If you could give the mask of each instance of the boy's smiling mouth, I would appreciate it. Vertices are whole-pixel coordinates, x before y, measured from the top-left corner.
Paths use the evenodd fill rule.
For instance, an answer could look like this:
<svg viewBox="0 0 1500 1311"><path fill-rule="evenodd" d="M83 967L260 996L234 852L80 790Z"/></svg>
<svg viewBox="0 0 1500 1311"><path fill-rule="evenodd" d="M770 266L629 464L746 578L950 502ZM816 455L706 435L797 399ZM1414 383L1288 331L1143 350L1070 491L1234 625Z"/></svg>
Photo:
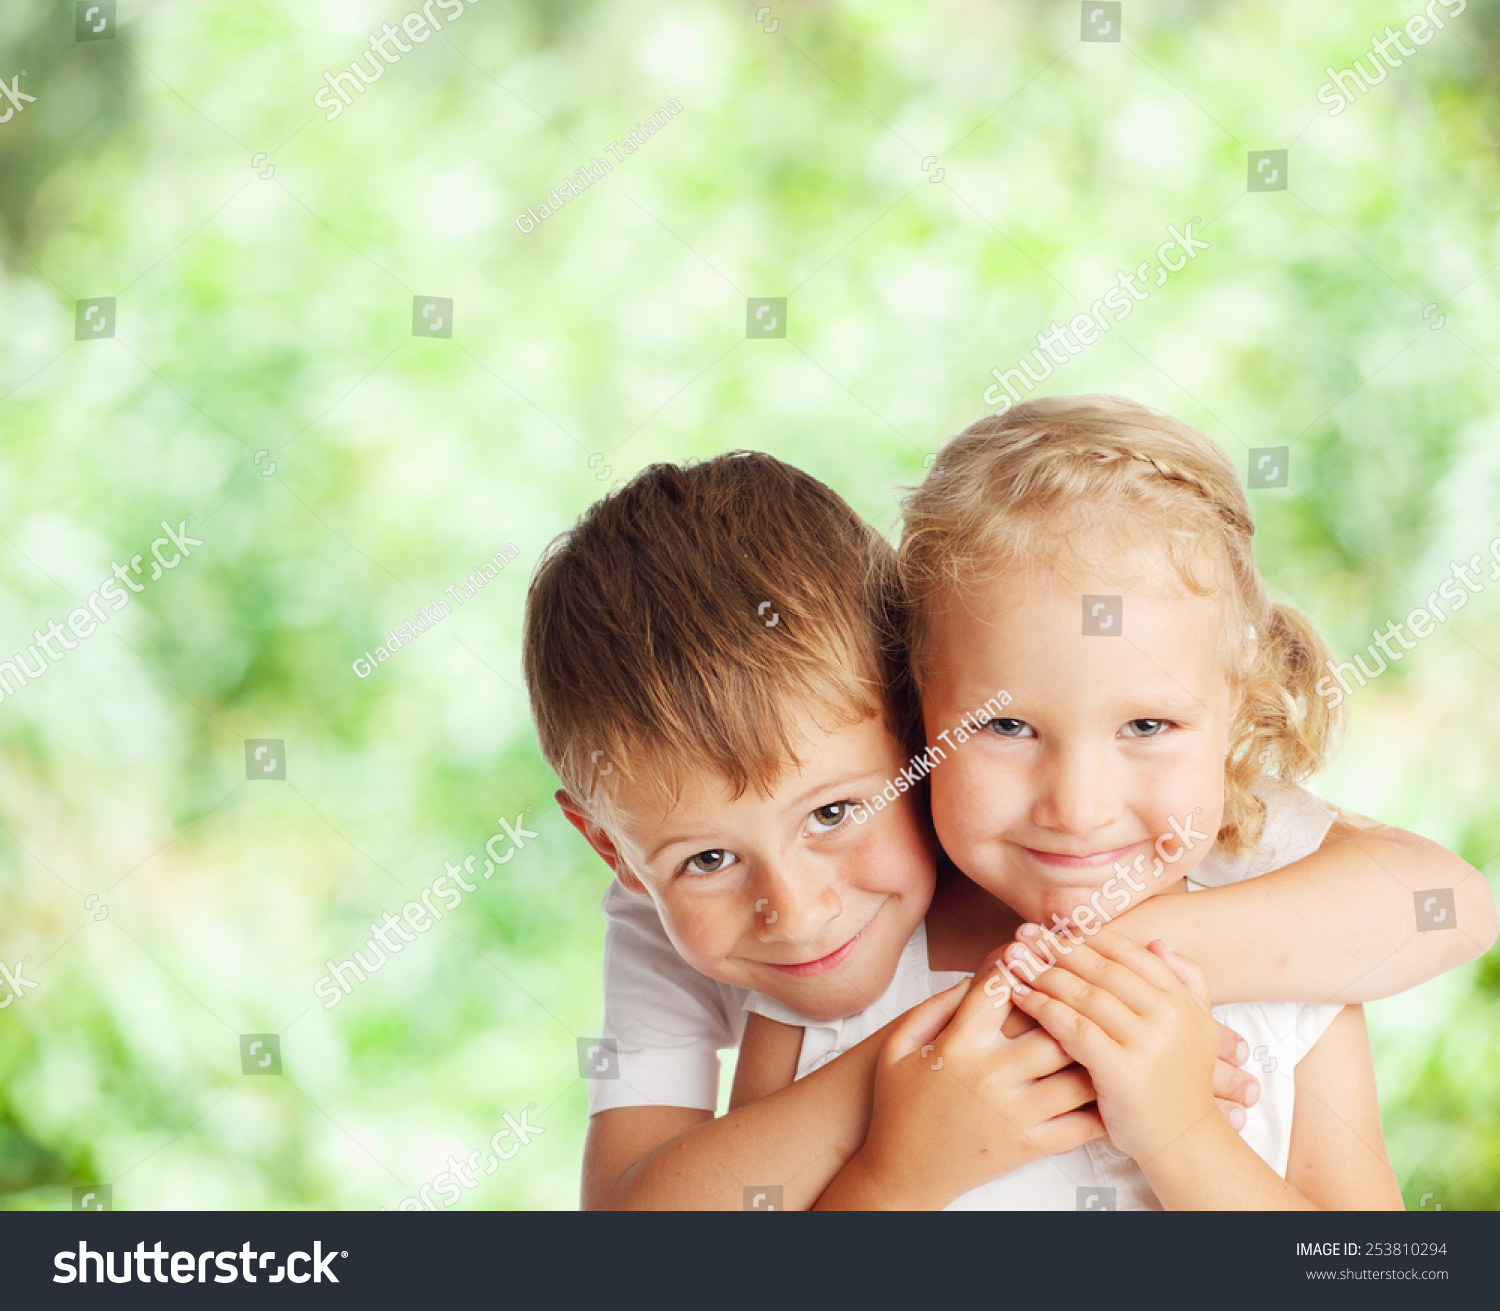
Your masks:
<svg viewBox="0 0 1500 1311"><path fill-rule="evenodd" d="M770 967L797 978L807 978L814 977L834 969L848 957L869 927L868 924L841 946L825 956L806 962L790 964L762 962Z"/></svg>

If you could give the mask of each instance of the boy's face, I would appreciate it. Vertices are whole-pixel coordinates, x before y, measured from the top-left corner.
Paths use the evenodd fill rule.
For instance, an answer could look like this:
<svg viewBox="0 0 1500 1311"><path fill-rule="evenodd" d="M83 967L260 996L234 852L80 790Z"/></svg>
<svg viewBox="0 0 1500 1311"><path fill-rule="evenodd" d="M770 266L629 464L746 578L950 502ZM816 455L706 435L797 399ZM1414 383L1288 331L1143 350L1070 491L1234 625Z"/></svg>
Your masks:
<svg viewBox="0 0 1500 1311"><path fill-rule="evenodd" d="M833 1019L854 1013L876 1000L890 984L901 951L927 911L935 881L934 853L925 819L909 794L856 825L854 803L879 791L906 764L905 753L878 716L828 733L810 725L797 755L807 764L783 776L768 798L751 789L734 800L724 779L705 778L685 788L678 802L665 812L641 790L623 786L614 794L618 816L607 833L584 818L562 793L558 797L570 819L607 861L626 890L650 895L674 946L686 962L710 978L767 994L810 1019Z"/></svg>
<svg viewBox="0 0 1500 1311"><path fill-rule="evenodd" d="M1158 550L1111 565L1109 578L1088 567L1068 567L1066 578L1045 565L1019 570L950 600L933 618L931 675L923 699L929 743L1003 688L1014 700L937 766L931 774L933 822L943 849L966 874L1025 917L1044 924L1086 905L1105 920L1156 892L1185 890L1181 877L1206 854L1222 821L1225 759L1236 699L1222 664L1217 641L1225 619L1222 599L1187 594L1169 560ZM1101 635L1085 635L1084 597L1121 596L1122 612ZM1129 880L1118 875L1117 864L1133 865Z"/></svg>

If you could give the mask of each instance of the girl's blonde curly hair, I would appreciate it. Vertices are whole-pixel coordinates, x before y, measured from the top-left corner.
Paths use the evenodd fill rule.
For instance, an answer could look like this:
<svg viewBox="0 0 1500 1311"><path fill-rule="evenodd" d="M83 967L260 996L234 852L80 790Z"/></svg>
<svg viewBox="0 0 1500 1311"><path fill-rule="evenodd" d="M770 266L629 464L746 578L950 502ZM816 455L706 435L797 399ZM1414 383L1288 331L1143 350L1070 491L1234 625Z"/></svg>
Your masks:
<svg viewBox="0 0 1500 1311"><path fill-rule="evenodd" d="M1021 564L1056 561L1061 547L1076 547L1078 534L1067 529L1089 521L1118 528L1123 511L1136 532L1143 520L1160 531L1183 584L1197 596L1224 590L1229 613L1221 644L1234 689L1242 693L1225 764L1225 808L1218 840L1228 855L1241 855L1258 844L1266 815L1253 785L1267 776L1298 784L1322 768L1339 733L1338 709L1315 692L1315 680L1331 654L1309 619L1296 610L1271 600L1252 553L1254 527L1237 472L1223 451L1204 434L1164 413L1123 398L1103 394L1033 400L973 424L943 447L927 480L907 497L900 555L913 676L924 687L930 668L930 616L934 602ZM1211 579L1200 577L1205 558L1213 564Z"/></svg>

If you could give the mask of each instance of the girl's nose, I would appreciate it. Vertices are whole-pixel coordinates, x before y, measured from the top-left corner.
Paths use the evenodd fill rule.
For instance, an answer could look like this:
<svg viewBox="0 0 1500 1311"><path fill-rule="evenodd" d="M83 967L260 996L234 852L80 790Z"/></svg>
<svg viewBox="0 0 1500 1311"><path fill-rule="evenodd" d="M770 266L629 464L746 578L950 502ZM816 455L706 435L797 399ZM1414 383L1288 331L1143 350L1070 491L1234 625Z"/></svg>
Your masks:
<svg viewBox="0 0 1500 1311"><path fill-rule="evenodd" d="M1093 753L1080 749L1064 749L1054 753L1041 779L1033 807L1033 820L1038 826L1071 836L1082 837L1103 830L1118 818L1120 811L1118 792L1108 763Z"/></svg>

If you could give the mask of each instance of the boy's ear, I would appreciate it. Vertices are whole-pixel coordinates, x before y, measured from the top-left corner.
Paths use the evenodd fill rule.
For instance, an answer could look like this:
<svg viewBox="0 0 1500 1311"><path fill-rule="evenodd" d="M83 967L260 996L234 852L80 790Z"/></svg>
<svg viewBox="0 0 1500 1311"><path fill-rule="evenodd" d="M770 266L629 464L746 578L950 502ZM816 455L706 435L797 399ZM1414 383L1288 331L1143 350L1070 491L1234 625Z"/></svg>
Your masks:
<svg viewBox="0 0 1500 1311"><path fill-rule="evenodd" d="M565 790L559 789L555 794L555 799L568 820L612 870L616 878L627 891L638 894L646 894L646 888L626 864L608 834L587 816L572 797Z"/></svg>

